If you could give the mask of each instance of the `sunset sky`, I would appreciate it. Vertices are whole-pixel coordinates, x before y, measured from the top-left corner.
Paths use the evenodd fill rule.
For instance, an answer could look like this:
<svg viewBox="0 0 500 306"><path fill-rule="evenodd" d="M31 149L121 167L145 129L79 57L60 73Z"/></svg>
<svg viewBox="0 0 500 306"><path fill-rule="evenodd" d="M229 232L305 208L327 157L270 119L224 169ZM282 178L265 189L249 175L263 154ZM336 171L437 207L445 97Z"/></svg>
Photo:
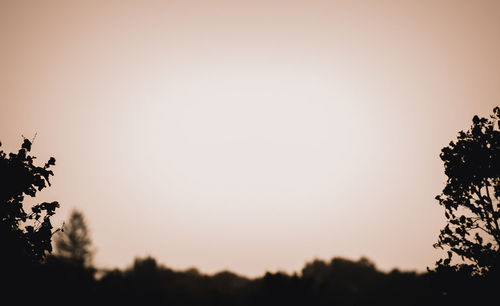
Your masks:
<svg viewBox="0 0 500 306"><path fill-rule="evenodd" d="M0 1L0 140L5 151L17 151L24 137L35 138L33 152L40 164L52 156L57 159L52 187L39 194L38 200L56 200L62 203L54 222L59 227L73 208L81 209L87 218L96 250L94 262L98 267L127 267L136 256L150 255L169 267L180 269L196 267L206 274L226 269L248 276L260 276L266 271L298 272L306 261L342 256L355 259L366 255L383 270L395 268L423 271L441 256L432 246L445 223L444 212L435 199L446 183L439 151L456 137L458 131L469 128L473 115L488 116L500 101L500 1L72 1Z"/></svg>

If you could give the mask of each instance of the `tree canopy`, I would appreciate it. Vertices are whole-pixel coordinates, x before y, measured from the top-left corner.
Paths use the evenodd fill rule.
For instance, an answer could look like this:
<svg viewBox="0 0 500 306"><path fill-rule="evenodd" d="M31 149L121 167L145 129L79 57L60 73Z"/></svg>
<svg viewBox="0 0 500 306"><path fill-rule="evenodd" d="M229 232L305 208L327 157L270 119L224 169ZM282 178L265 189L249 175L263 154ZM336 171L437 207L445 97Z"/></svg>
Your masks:
<svg viewBox="0 0 500 306"><path fill-rule="evenodd" d="M456 141L451 142L442 149L440 156L444 163L445 173L448 178L442 193L435 197L445 209L446 225L441 231L435 247L446 249L448 257L437 262L438 267L451 267L455 269L465 270L474 275L483 275L499 268L500 258L500 230L499 226L500 174L500 107L495 107L490 118L473 117L471 129L465 132L460 131ZM461 259L458 263L452 259L455 254Z"/></svg>
<svg viewBox="0 0 500 306"><path fill-rule="evenodd" d="M33 143L25 138L21 147L17 153L6 153L0 149L0 231L2 239L2 263L12 266L16 263L22 264L27 263L39 263L43 261L47 254L52 251L51 242L53 227L51 223L51 218L59 206L59 202L44 202L28 208L24 206L26 196L35 197L37 193L50 185L50 178L53 174L51 167L55 165L55 160L52 156L42 167L34 164L36 157L29 154Z"/></svg>

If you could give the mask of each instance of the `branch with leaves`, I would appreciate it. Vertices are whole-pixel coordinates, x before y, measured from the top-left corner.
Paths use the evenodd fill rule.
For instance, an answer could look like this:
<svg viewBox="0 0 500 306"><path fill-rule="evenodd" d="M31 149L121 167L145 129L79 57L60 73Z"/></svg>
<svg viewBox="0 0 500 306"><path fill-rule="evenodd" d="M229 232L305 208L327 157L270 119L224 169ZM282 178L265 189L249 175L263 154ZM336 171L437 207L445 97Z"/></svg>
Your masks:
<svg viewBox="0 0 500 306"><path fill-rule="evenodd" d="M40 203L31 207L31 212L27 212L23 204L26 196L35 197L37 193L50 185L50 177L54 175L50 168L55 165L55 160L52 156L42 167L34 164L35 157L30 155L32 142L25 138L21 147L17 153L6 153L0 149L0 230L5 246L5 252L2 251L4 258L13 261L41 262L48 253L52 251L51 240L53 234L52 229L51 219L59 205L57 201Z"/></svg>
<svg viewBox="0 0 500 306"><path fill-rule="evenodd" d="M474 116L470 130L466 132L460 131L456 141L442 149L440 156L444 163L445 173L448 177L446 185L441 195L435 196L440 205L444 206L447 225L441 231L437 242L434 246L438 248L447 249L448 258L437 261L437 266L453 267L457 269L466 268L474 274L484 274L500 267L500 230L499 226L500 180L500 108L496 107L489 119ZM460 264L452 265L452 255L458 255L461 260Z"/></svg>

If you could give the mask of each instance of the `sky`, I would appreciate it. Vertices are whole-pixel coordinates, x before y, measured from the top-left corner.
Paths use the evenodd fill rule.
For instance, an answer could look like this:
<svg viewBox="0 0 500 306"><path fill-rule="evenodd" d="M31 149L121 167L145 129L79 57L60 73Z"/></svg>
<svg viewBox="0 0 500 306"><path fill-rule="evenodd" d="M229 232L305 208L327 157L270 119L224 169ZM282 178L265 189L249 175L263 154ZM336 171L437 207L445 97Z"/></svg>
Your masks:
<svg viewBox="0 0 500 306"><path fill-rule="evenodd" d="M205 274L226 270L253 277L268 271L299 272L306 261L340 256L356 259L366 255L382 270L398 269L424 271L442 255L432 247L445 223L444 212L435 199L447 182L439 151L457 136L459 130L469 129L473 115L488 116L500 101L500 1L66 1L0 1L0 139L4 151L17 151L24 137L35 138L32 152L41 164L53 155L57 160L51 187L40 193L35 201L60 201L54 224L59 227L74 207L85 213L96 251L93 263L102 268L129 266L135 257L149 255L175 270L196 267Z"/></svg>

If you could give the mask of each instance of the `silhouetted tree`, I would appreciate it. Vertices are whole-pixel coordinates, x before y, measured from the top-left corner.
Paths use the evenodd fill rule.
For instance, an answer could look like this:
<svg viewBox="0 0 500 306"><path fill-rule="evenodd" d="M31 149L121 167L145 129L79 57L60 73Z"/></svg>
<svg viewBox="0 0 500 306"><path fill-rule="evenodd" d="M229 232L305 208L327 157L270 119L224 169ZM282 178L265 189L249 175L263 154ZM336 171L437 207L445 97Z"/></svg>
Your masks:
<svg viewBox="0 0 500 306"><path fill-rule="evenodd" d="M91 246L92 244L88 228L83 213L75 209L71 213L69 221L63 226L63 230L55 236L56 255L63 258L78 265L87 266L91 264L92 256L92 251Z"/></svg>
<svg viewBox="0 0 500 306"><path fill-rule="evenodd" d="M35 197L38 192L50 185L50 177L53 173L49 168L55 164L55 160L52 156L43 167L33 164L36 157L29 155L33 143L26 138L17 153L6 153L0 149L0 234L2 239L1 264L13 268L18 268L18 264L39 263L43 261L48 253L52 251L51 243L52 229L51 218L59 206L59 202L46 202L34 205L28 211L24 206L26 196Z"/></svg>
<svg viewBox="0 0 500 306"><path fill-rule="evenodd" d="M55 164L55 160L52 156L42 167L34 164L35 157L30 155L32 142L25 138L17 153L6 153L0 149L0 278L2 297L0 301L7 304L9 300L18 303L30 304L49 291L44 291L46 282L43 277L42 264L46 257L52 250L51 244L53 229L51 222L51 218L59 206L59 202L48 202L32 205L26 203L26 196L34 198L38 192L50 185L49 177L54 174L49 168Z"/></svg>
<svg viewBox="0 0 500 306"><path fill-rule="evenodd" d="M438 241L434 246L438 248L447 248L448 257L437 262L438 269L448 269L466 271L471 275L483 275L498 269L500 258L499 248L500 240L499 216L500 180L500 108L496 107L489 119L473 116L471 129L466 132L460 131L456 141L443 148L440 155L444 163L445 173L448 177L446 185L441 194L436 197L440 205L444 206L447 223L440 233ZM459 264L452 264L452 258L454 254L459 256L462 260Z"/></svg>

